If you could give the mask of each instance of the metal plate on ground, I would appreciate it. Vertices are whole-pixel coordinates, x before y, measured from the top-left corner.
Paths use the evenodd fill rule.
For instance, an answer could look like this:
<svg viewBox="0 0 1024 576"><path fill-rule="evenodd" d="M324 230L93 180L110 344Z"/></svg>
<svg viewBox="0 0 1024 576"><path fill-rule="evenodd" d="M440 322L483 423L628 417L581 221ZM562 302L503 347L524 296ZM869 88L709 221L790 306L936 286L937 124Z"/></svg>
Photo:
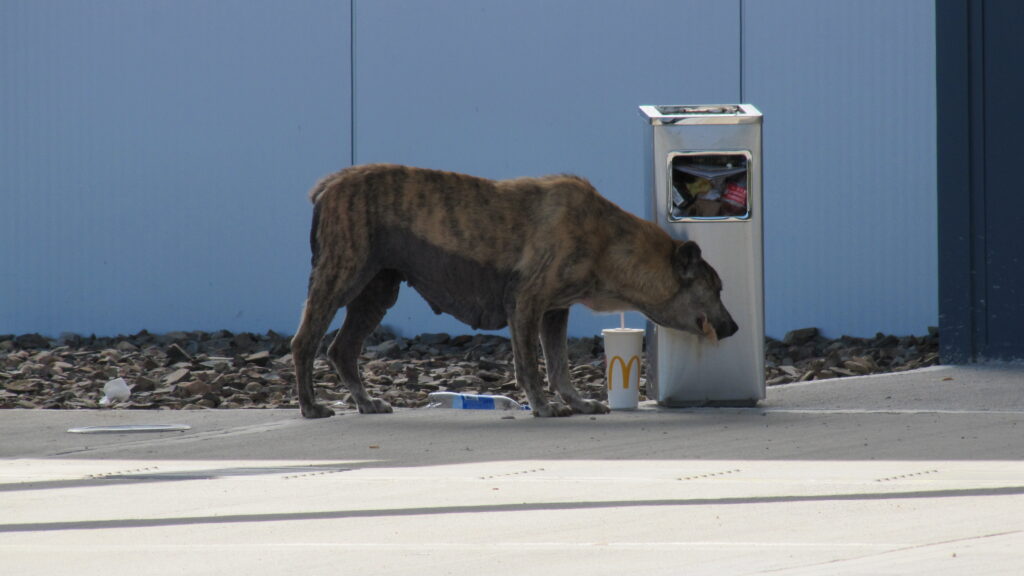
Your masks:
<svg viewBox="0 0 1024 576"><path fill-rule="evenodd" d="M88 426L71 428L67 430L70 433L86 434L105 433L133 433L183 431L191 429L191 426L180 424L154 424L150 425L118 425L96 426Z"/></svg>

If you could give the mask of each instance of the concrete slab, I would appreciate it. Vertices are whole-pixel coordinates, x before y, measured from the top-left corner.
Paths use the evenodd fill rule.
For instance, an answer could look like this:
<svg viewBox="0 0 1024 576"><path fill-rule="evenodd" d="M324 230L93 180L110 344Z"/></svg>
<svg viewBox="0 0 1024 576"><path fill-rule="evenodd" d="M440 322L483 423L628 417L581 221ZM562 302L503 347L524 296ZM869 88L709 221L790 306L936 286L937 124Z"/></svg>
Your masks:
<svg viewBox="0 0 1024 576"><path fill-rule="evenodd" d="M1019 574L1024 554L1024 366L943 369L771 389L764 406L754 409L664 410L649 405L636 412L552 420L489 412L405 410L386 416L345 415L321 421L303 421L295 411L88 412L0 411L4 439L0 444L0 555L7 574L200 574L322 572L362 574L503 574L554 571L571 574ZM139 434L68 434L72 426L188 423L189 431Z"/></svg>

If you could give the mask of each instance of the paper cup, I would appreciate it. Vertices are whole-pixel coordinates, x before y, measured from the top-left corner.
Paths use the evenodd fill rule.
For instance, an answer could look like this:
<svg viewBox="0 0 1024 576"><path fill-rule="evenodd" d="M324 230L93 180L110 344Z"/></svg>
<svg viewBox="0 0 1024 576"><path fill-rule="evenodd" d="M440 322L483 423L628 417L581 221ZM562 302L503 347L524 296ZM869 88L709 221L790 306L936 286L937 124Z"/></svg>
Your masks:
<svg viewBox="0 0 1024 576"><path fill-rule="evenodd" d="M639 386L644 330L627 328L602 329L606 362L606 380L608 388L608 406L613 410L632 410L638 408L639 394Z"/></svg>

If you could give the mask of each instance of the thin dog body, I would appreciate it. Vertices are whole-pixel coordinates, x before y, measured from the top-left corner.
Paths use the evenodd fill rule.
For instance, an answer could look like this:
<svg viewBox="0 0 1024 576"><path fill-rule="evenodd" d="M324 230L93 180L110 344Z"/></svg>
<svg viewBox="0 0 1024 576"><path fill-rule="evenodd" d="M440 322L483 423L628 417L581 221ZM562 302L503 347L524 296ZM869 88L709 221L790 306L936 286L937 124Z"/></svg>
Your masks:
<svg viewBox="0 0 1024 576"><path fill-rule="evenodd" d="M292 345L301 415L313 419L333 415L333 410L316 402L312 379L314 357L338 308L346 307L345 321L326 353L361 413L392 412L388 402L368 396L360 377L358 359L364 341L396 301L402 281L418 291L436 313L447 313L476 329L494 330L509 326L516 378L536 416L564 416L574 413L605 413L606 404L581 397L571 384L566 342L569 307L578 302L598 311L637 310L660 325L705 336L728 337L739 329L720 300L721 280L694 243L675 240L657 226L624 211L603 197L583 178L565 175L495 181L451 172L382 164L351 167L322 179L309 194L315 208L311 231L312 267L307 298ZM544 354L549 385L562 401L550 401L545 397L536 344L539 340Z"/></svg>

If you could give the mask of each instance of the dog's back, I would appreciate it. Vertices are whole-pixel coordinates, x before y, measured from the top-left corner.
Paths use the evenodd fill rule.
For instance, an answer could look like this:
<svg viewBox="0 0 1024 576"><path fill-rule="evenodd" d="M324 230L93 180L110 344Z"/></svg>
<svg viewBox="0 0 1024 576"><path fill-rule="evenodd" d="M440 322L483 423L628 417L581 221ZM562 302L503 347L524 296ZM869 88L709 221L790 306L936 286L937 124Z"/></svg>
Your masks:
<svg viewBox="0 0 1024 576"><path fill-rule="evenodd" d="M496 181L456 173L392 165L368 165L349 168L320 180L309 195L315 206L311 238L314 265L329 270L336 259L367 258L377 269L394 269L431 304L436 312L446 312L476 328L495 329L506 325L507 295L513 292L523 276L562 256L569 243L580 244L586 236L581 226L566 225L589 221L582 215L607 203L585 179L566 175ZM579 245L573 249L575 259L584 256ZM591 235L588 244L597 240Z"/></svg>

